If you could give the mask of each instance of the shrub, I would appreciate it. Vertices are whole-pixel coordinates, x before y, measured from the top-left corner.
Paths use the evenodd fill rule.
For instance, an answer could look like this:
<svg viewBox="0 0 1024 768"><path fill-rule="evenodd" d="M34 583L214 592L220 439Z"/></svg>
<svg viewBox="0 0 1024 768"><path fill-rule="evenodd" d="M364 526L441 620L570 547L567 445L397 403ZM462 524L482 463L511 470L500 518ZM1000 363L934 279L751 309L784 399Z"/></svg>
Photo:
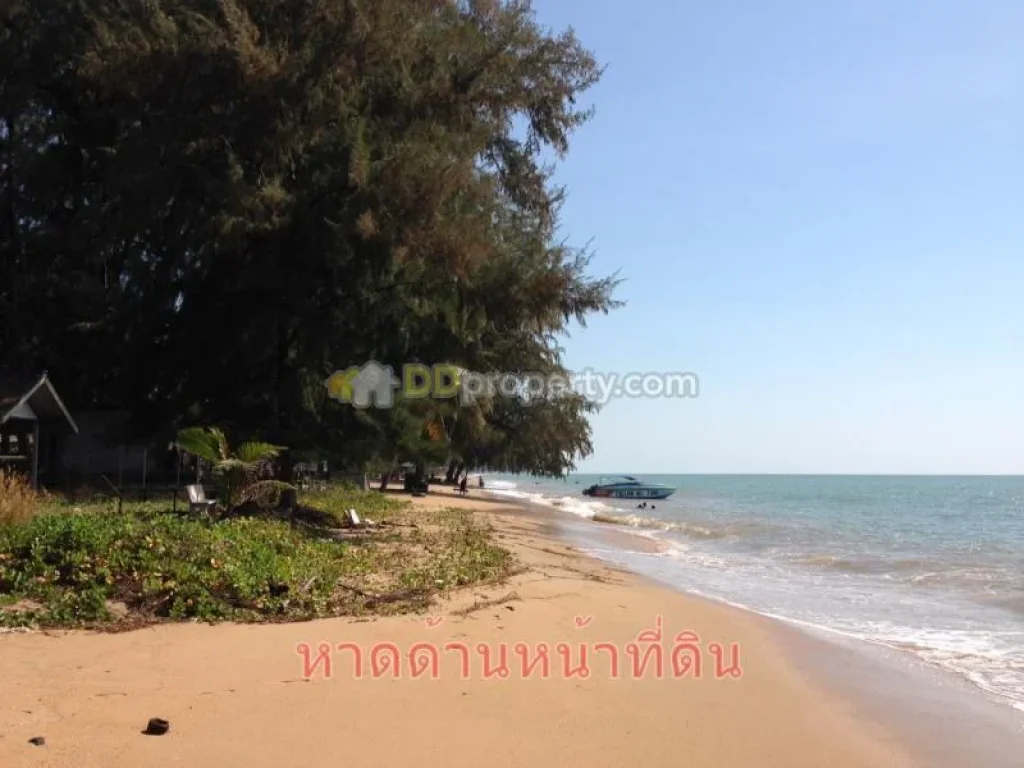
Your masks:
<svg viewBox="0 0 1024 768"><path fill-rule="evenodd" d="M46 502L47 498L45 493L33 489L28 479L22 474L7 470L0 469L0 525L27 521L35 516Z"/></svg>
<svg viewBox="0 0 1024 768"><path fill-rule="evenodd" d="M272 460L279 456L286 448L259 441L244 442L233 450L222 430L216 427L191 427L179 431L176 442L179 448L190 454L211 463L218 486L218 503L228 511L246 503L271 504L283 490L294 490L293 486L269 478Z"/></svg>
<svg viewBox="0 0 1024 768"><path fill-rule="evenodd" d="M303 500L320 515L315 524L260 515L216 520L171 514L163 502L127 502L120 513L113 501L84 505L47 503L47 512L0 528L0 625L65 627L108 626L125 629L163 620L283 621L342 615L380 615L420 610L439 594L471 584L498 581L510 572L514 558L492 542L489 530L464 510L423 511L382 494L332 488ZM359 530L340 530L336 516L349 506L382 524ZM120 602L129 610L121 615Z"/></svg>
<svg viewBox="0 0 1024 768"><path fill-rule="evenodd" d="M299 496L302 506L324 513L336 524L342 523L345 510L355 508L360 516L379 522L391 518L398 513L408 508L408 502L374 491L368 492L341 484L332 484L322 490L304 492Z"/></svg>
<svg viewBox="0 0 1024 768"><path fill-rule="evenodd" d="M303 619L330 613L334 587L344 563L342 543L309 537L281 520L243 519L213 522L159 513L120 514L106 511L89 514L65 512L46 515L0 531L0 594L37 602L46 608L43 615L28 617L44 625L79 625L109 620L107 601L123 601L139 619L152 620L161 618L215 620Z"/></svg>

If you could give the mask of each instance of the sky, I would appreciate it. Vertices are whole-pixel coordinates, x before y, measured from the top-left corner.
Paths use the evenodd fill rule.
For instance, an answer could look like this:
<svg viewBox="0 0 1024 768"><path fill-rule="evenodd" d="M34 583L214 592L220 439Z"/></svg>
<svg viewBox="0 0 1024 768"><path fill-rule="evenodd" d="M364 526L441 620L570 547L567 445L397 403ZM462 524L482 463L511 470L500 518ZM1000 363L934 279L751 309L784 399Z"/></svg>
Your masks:
<svg viewBox="0 0 1024 768"><path fill-rule="evenodd" d="M556 179L569 187L561 234L577 245L592 241L594 274L620 273L618 296L628 305L573 331L565 343L568 366L612 373L691 372L700 378L698 398L612 399L593 420L594 454L578 466L582 472L706 473L1024 474L1024 87L1024 4L1016 0L860 0L832 4L814 0L726 0L718 4L647 0L630 5L600 0L535 0L538 21L558 31L569 26L607 68L601 82L585 95L596 116L577 132Z"/></svg>

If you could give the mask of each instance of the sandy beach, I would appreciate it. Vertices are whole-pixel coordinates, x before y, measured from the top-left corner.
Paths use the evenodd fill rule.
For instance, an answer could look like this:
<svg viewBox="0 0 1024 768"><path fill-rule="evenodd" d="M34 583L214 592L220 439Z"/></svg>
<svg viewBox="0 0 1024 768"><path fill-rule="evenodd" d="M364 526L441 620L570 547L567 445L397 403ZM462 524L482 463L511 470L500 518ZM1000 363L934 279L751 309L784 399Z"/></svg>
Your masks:
<svg viewBox="0 0 1024 768"><path fill-rule="evenodd" d="M517 554L523 569L505 584L462 591L424 615L362 620L338 619L284 625L167 625L118 634L78 633L5 634L0 640L0 766L308 766L335 763L363 766L624 766L678 766L881 767L914 765L903 747L840 700L810 682L784 654L768 623L753 615L686 596L580 554L556 538L544 516L492 500L434 495L414 500L414 504L470 507L490 521L501 544ZM550 679L525 679L510 649L508 678L483 679L477 644L568 643L576 664L580 643L618 648L619 680L612 677L607 653L589 651L590 677L564 677L561 657L552 650ZM413 679L404 663L399 679L372 677L368 658L374 643L394 643L403 654L419 642L442 648L440 674ZM655 625L662 621L665 676L633 678L627 644ZM702 679L672 677L671 650L675 634L688 629L698 634L705 650ZM353 643L363 650L364 674L357 680L350 651L334 651L329 679L321 663L307 679L297 645ZM708 644L739 644L742 677L717 679ZM458 652L442 651L446 643L466 643L474 651L470 676L463 676ZM152 717L168 719L171 731L162 737L141 734ZM44 747L28 743L41 735Z"/></svg>

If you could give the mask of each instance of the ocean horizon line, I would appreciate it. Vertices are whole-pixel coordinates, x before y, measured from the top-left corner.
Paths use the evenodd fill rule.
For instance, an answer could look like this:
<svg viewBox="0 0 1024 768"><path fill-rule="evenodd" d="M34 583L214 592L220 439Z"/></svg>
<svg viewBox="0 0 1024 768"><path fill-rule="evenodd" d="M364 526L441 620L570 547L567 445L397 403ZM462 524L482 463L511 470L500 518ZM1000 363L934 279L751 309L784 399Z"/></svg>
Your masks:
<svg viewBox="0 0 1024 768"><path fill-rule="evenodd" d="M567 476L580 475L592 475L639 476L646 475L692 477L811 477L815 478L836 477L869 478L1024 478L1024 472L1014 473L941 473L937 472L927 473L906 473L896 472L892 473L872 472L672 472L648 470L589 470L569 472ZM519 473L491 470L485 470L483 474L506 475L524 475Z"/></svg>

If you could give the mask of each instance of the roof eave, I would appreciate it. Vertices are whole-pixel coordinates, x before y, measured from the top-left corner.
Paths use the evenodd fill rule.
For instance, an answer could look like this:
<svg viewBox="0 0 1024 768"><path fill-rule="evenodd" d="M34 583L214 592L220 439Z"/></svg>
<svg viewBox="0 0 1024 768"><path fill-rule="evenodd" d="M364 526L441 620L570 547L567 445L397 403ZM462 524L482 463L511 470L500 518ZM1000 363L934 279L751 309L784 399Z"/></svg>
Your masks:
<svg viewBox="0 0 1024 768"><path fill-rule="evenodd" d="M80 432L74 420L50 381L47 374L44 373L36 384L19 400L9 409L4 413L0 419L0 424L6 423L12 413L28 402L40 389L45 386L48 393L56 404L68 424L76 435Z"/></svg>

